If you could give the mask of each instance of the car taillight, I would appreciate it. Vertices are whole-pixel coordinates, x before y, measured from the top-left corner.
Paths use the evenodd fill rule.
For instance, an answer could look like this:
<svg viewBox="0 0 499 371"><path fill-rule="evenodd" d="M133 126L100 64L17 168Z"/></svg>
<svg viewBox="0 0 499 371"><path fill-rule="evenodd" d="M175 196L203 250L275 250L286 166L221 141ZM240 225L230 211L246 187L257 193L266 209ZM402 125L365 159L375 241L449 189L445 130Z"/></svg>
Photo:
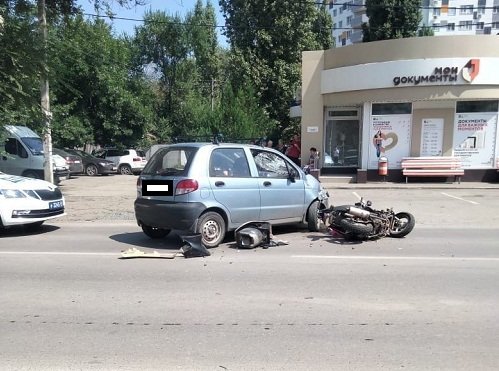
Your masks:
<svg viewBox="0 0 499 371"><path fill-rule="evenodd" d="M198 183L196 180L190 179L186 179L181 181L177 184L175 191L175 195L181 195L190 193L197 190L198 188Z"/></svg>
<svg viewBox="0 0 499 371"><path fill-rule="evenodd" d="M137 179L136 186L137 184L137 189L140 190L142 189L142 180L140 176Z"/></svg>
<svg viewBox="0 0 499 371"><path fill-rule="evenodd" d="M139 157L135 157L134 156L133 161L141 161L143 160Z"/></svg>

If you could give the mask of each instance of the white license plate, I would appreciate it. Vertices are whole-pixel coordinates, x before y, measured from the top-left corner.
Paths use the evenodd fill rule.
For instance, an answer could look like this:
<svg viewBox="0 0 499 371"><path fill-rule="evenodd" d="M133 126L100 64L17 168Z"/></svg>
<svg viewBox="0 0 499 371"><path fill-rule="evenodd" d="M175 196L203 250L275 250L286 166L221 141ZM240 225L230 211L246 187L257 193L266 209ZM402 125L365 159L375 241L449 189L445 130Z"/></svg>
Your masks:
<svg viewBox="0 0 499 371"><path fill-rule="evenodd" d="M63 201L53 201L55 202L50 202L49 205L49 209L51 210L55 209L59 209L63 207Z"/></svg>

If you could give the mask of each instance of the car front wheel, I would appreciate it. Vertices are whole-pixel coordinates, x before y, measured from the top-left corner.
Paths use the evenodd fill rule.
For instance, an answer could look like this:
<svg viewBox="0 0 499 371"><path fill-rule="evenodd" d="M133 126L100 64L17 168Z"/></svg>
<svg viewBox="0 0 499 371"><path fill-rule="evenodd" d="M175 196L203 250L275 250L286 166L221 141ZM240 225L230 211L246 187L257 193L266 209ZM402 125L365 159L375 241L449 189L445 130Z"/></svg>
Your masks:
<svg viewBox="0 0 499 371"><path fill-rule="evenodd" d="M226 232L226 227L225 222L222 216L215 212L207 212L201 216L198 222L197 229L197 233L200 233L202 236L202 242L205 246L209 248L218 246L223 240L225 236Z"/></svg>
<svg viewBox="0 0 499 371"><path fill-rule="evenodd" d="M311 232L316 232L320 230L320 226L321 220L319 217L319 201L314 201L310 206L308 210L307 216L308 230Z"/></svg>

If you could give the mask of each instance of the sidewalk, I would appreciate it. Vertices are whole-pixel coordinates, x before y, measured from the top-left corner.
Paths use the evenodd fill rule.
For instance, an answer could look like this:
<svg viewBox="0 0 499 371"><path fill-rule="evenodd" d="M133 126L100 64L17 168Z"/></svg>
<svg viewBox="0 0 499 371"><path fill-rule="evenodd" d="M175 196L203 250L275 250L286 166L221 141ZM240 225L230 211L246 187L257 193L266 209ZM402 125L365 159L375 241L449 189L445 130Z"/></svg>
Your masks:
<svg viewBox="0 0 499 371"><path fill-rule="evenodd" d="M326 189L464 189L495 189L499 190L499 183L475 182L460 182L462 183L455 182L454 183L448 182L424 182L410 181L409 183L401 182L383 182L351 183L337 181L335 177L321 176L320 181Z"/></svg>

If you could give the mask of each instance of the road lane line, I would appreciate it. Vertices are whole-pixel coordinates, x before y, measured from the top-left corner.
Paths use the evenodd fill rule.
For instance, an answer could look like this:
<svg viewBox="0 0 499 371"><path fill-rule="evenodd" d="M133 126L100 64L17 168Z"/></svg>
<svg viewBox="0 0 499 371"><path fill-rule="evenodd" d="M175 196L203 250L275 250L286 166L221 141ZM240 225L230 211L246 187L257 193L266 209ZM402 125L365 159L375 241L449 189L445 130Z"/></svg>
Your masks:
<svg viewBox="0 0 499 371"><path fill-rule="evenodd" d="M121 253L110 253L88 252L61 252L39 251L0 251L0 255L58 255L81 256L119 256Z"/></svg>
<svg viewBox="0 0 499 371"><path fill-rule="evenodd" d="M342 260L340 259L351 260L444 260L467 261L499 261L499 257L459 257L420 257L410 256L406 257L386 256L341 256L319 255L292 255L291 258L314 259L335 259Z"/></svg>
<svg viewBox="0 0 499 371"><path fill-rule="evenodd" d="M357 192L356 192L352 192L355 197L357 197L360 201L361 197Z"/></svg>
<svg viewBox="0 0 499 371"><path fill-rule="evenodd" d="M445 195L445 196L459 200L473 204L479 205L477 204L480 204L474 201L467 200L456 196L450 195L444 192L441 192L441 194Z"/></svg>

